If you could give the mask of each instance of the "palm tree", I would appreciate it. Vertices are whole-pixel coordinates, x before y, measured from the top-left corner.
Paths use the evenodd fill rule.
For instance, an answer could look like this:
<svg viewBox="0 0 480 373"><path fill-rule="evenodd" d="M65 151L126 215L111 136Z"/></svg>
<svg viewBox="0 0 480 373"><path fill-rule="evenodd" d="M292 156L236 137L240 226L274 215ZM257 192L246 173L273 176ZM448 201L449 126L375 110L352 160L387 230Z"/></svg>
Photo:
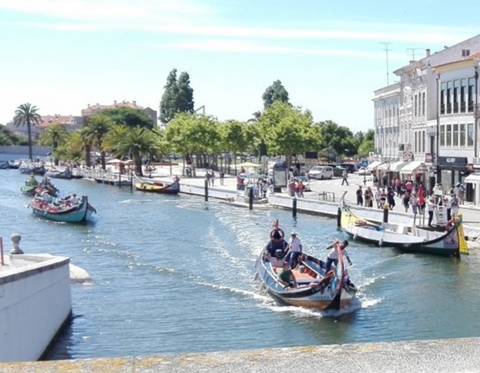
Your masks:
<svg viewBox="0 0 480 373"><path fill-rule="evenodd" d="M31 128L32 125L37 125L41 122L41 117L38 113L38 109L34 104L33 107L30 103L22 104L16 109L14 119L14 125L17 127L26 123L27 127L28 135L29 159L32 160L33 158L32 151Z"/></svg>
<svg viewBox="0 0 480 373"><path fill-rule="evenodd" d="M99 149L101 156L101 160L102 168L105 169L105 150L103 144L104 139L106 135L112 127L112 123L109 117L101 114L96 114L89 119L86 127L82 129L83 134L85 137L85 141L91 144Z"/></svg>
<svg viewBox="0 0 480 373"><path fill-rule="evenodd" d="M59 162L59 158L56 152L59 146L64 144L68 141L69 135L64 126L59 124L54 125L50 126L41 134L40 141L40 145L47 145L52 146L52 151L54 158L54 164L57 166Z"/></svg>
<svg viewBox="0 0 480 373"><path fill-rule="evenodd" d="M158 154L160 150L159 148L160 144L158 137L151 131L145 128L139 127L134 127L132 128L128 128L126 132L122 131L115 132L118 134L122 133L121 137L115 138L115 133L109 134L108 144L114 144L115 151L119 155L128 155L135 161L135 171L141 176L143 175L142 170L142 157L145 156L149 157L155 154Z"/></svg>

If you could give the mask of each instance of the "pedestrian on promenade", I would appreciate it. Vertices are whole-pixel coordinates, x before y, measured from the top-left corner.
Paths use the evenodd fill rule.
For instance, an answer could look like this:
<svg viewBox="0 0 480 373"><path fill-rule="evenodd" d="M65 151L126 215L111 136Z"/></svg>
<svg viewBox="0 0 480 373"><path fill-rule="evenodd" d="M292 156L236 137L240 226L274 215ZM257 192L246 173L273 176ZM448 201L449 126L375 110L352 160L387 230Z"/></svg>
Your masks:
<svg viewBox="0 0 480 373"><path fill-rule="evenodd" d="M458 190L458 194L459 204L464 204L465 194L465 189L463 185L459 185Z"/></svg>
<svg viewBox="0 0 480 373"><path fill-rule="evenodd" d="M349 184L347 178L348 180L348 173L346 169L344 169L342 173L342 184L340 185L344 185L344 183L346 183L348 187Z"/></svg>
<svg viewBox="0 0 480 373"><path fill-rule="evenodd" d="M213 170L212 169L210 177L212 187L213 185L214 187L215 179L215 174Z"/></svg>
<svg viewBox="0 0 480 373"><path fill-rule="evenodd" d="M364 193L365 203L365 207L371 207L371 202L373 197L372 192L370 188L371 187L367 187Z"/></svg>
<svg viewBox="0 0 480 373"><path fill-rule="evenodd" d="M223 187L224 183L224 178L225 174L222 170L220 173L220 185L222 185Z"/></svg>
<svg viewBox="0 0 480 373"><path fill-rule="evenodd" d="M451 215L454 217L458 214L459 210L459 206L460 202L459 198L454 194L450 201L451 205Z"/></svg>
<svg viewBox="0 0 480 373"><path fill-rule="evenodd" d="M402 198L403 205L405 209L405 213L407 213L410 205L410 199L411 201L410 195L411 194L407 191L406 190Z"/></svg>
<svg viewBox="0 0 480 373"><path fill-rule="evenodd" d="M389 206L389 209L392 211L396 204L395 201L395 193L392 187L389 187L387 194L387 202Z"/></svg>
<svg viewBox="0 0 480 373"><path fill-rule="evenodd" d="M452 216L451 212L452 208L451 200L446 196L445 195L443 202L443 206L444 204L447 214L447 221L450 221L452 217ZM453 195L452 198L453 200Z"/></svg>
<svg viewBox="0 0 480 373"><path fill-rule="evenodd" d="M428 226L432 228L432 224L434 211L436 208L435 201L434 197L432 197L428 200L427 204L428 220Z"/></svg>
<svg viewBox="0 0 480 373"><path fill-rule="evenodd" d="M357 202L357 206L361 206L363 205L362 186L360 185L356 192Z"/></svg>
<svg viewBox="0 0 480 373"><path fill-rule="evenodd" d="M375 198L376 204L378 209L382 208L382 204L383 205L381 201L382 192L381 192L380 188L377 188L377 191L375 193Z"/></svg>

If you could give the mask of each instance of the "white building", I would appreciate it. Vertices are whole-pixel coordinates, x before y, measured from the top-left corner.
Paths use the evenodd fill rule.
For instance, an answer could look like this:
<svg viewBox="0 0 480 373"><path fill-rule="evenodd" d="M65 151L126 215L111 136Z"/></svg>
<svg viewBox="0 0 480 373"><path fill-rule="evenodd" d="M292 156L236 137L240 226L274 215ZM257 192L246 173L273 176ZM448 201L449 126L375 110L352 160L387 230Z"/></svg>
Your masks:
<svg viewBox="0 0 480 373"><path fill-rule="evenodd" d="M478 64L476 57L480 58L480 34L472 38L433 54L427 49L424 57L394 71L400 82L375 91L374 103L375 117L375 146L374 157L378 160L389 163L397 161L410 162L407 177L415 176L415 166L420 166L423 171L430 169L422 175L417 175L418 179L426 183L429 190L435 182L442 182L443 188L447 190L466 176L469 164L478 164L478 130L475 124L474 109L478 96L476 68ZM397 175L392 173L391 177L402 176L401 168Z"/></svg>

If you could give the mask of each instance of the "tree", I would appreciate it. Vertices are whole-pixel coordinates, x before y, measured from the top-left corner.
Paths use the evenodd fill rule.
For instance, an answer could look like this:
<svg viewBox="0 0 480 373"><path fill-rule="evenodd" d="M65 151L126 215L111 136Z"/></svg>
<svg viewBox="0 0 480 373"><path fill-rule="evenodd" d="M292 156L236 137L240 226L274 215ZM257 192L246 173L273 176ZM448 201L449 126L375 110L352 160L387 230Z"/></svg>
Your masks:
<svg viewBox="0 0 480 373"><path fill-rule="evenodd" d="M177 70L173 69L169 74L167 78L167 82L164 88L164 92L161 98L160 107L160 116L159 118L162 123L165 124L169 123L173 118L177 110L178 85L177 82Z"/></svg>
<svg viewBox="0 0 480 373"><path fill-rule="evenodd" d="M285 103L289 103L289 97L288 93L282 84L280 80L278 80L273 82L273 84L267 88L262 96L264 103L264 108L266 109L272 105L276 101L280 101Z"/></svg>
<svg viewBox="0 0 480 373"><path fill-rule="evenodd" d="M45 145L52 146L52 151L54 159L54 164L58 166L59 156L56 152L58 147L66 143L69 137L68 133L63 125L56 124L50 126L41 134L40 139L40 144Z"/></svg>
<svg viewBox="0 0 480 373"><path fill-rule="evenodd" d="M350 129L344 126L341 126L330 120L319 123L322 140L321 150L325 153L339 155L347 154L348 155L355 155L357 148L356 142Z"/></svg>
<svg viewBox="0 0 480 373"><path fill-rule="evenodd" d="M117 107L119 108L108 109L98 112L110 118L111 122L118 125L125 125L129 127L137 127L135 126L146 128L151 130L156 127L156 123L153 122L152 119L141 110L139 109L127 107Z"/></svg>
<svg viewBox="0 0 480 373"><path fill-rule="evenodd" d="M87 125L83 130L83 134L86 138L86 141L95 146L99 149L101 156L101 160L102 168L105 169L106 168L105 159L105 150L103 144L104 138L109 131L112 125L110 118L101 114L97 114L89 118Z"/></svg>
<svg viewBox="0 0 480 373"><path fill-rule="evenodd" d="M35 106L28 103L26 103L21 105L16 109L14 119L14 125L17 127L23 124L27 124L28 137L28 141L29 159L33 159L32 150L31 127L33 125L37 125L41 122L41 117L38 112L39 109Z"/></svg>
<svg viewBox="0 0 480 373"><path fill-rule="evenodd" d="M188 72L182 72L178 79L178 89L177 104L177 108L178 112L184 112L193 113L194 111L193 90L190 86L190 80Z"/></svg>

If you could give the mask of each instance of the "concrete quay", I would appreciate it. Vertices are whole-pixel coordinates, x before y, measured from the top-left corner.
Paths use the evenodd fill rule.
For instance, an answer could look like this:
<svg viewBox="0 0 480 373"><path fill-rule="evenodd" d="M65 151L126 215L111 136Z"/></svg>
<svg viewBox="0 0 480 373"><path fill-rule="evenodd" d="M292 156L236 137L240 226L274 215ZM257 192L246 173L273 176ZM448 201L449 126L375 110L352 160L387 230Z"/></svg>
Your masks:
<svg viewBox="0 0 480 373"><path fill-rule="evenodd" d="M313 346L218 352L169 355L138 356L107 358L0 364L0 372L5 373L116 373L186 373L197 372L220 373L244 373L249 372L274 373L315 371L345 373L359 372L370 373L415 373L419 372L430 373L473 373L480 372L480 338L462 338L456 339L378 343Z"/></svg>

